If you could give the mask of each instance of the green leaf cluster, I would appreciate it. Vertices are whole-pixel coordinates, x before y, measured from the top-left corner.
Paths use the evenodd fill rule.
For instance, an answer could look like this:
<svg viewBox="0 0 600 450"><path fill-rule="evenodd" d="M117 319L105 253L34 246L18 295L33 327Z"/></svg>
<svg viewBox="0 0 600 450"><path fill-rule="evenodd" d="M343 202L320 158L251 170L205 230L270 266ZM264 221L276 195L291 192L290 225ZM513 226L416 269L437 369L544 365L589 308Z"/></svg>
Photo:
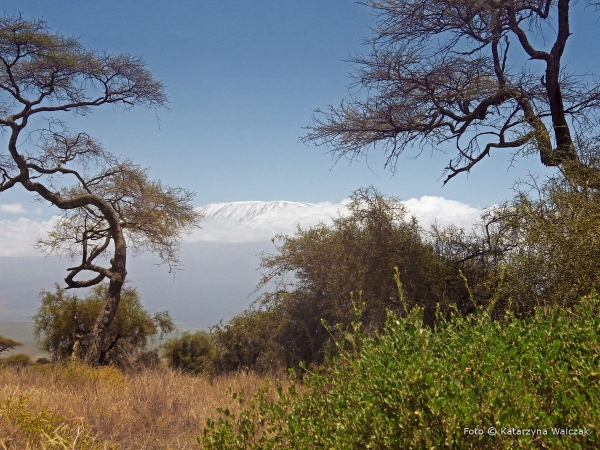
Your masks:
<svg viewBox="0 0 600 450"><path fill-rule="evenodd" d="M236 415L224 410L218 420L209 420L199 441L208 449L403 449L408 448L419 449L597 448L600 444L600 366L600 296L594 292L572 308L537 309L535 315L521 319L508 315L504 321L490 321L489 314L481 313L468 319L459 315L440 322L435 331L423 326L423 315L421 309L414 309L404 318L390 314L382 332L375 336L364 333L358 321L343 331L343 338L337 341L339 352L322 367L308 370L303 386L293 384L286 392L277 384L277 396L270 395L268 386L252 399L240 399L242 410ZM547 430L547 435L517 435L501 434L502 428L527 428ZM590 430L587 435L566 436L554 435L551 429L561 427ZM464 428L485 430L481 436L465 433ZM487 428L493 426L499 431L496 436L487 435Z"/></svg>
<svg viewBox="0 0 600 450"><path fill-rule="evenodd" d="M280 369L284 364L286 352L283 347L276 339L283 325L286 316L282 312L282 308L272 305L266 309L254 308L246 310L235 316L226 323L219 323L210 330L217 350L214 361L214 367L215 373L224 373L250 369L258 373L266 374Z"/></svg>
<svg viewBox="0 0 600 450"><path fill-rule="evenodd" d="M87 340L106 300L107 285L98 285L91 289L87 297L81 299L74 295L69 295L66 290L56 285L54 292L43 291L40 295L41 305L34 317L35 326L34 331L40 347L52 355L53 360L58 361L66 360L72 357L75 346L87 346ZM103 343L102 364L114 364L123 368L146 348L150 340L157 336L162 338L163 334L172 332L175 328L169 313L165 311L152 314L143 308L135 288L125 287L122 292L118 310Z"/></svg>
<svg viewBox="0 0 600 450"><path fill-rule="evenodd" d="M205 331L200 330L193 332L184 332L180 337L169 340L163 345L164 351L164 355L172 368L181 370L188 373L197 374L203 373L208 374L212 373L213 369L213 362L216 352L216 348L211 335Z"/></svg>

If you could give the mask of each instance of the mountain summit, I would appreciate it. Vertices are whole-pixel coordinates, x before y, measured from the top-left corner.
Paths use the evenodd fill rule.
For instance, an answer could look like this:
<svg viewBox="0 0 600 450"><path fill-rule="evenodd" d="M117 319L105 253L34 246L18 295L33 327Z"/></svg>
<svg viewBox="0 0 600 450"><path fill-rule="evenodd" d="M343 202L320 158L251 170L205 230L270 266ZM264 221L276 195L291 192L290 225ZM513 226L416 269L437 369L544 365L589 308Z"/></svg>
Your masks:
<svg viewBox="0 0 600 450"><path fill-rule="evenodd" d="M302 209L309 209L315 206L315 204L310 203L283 201L244 201L240 202L220 203L211 203L199 209L204 215L204 221L221 220L240 222L252 219L256 217L269 213L283 213L287 210L302 211Z"/></svg>
<svg viewBox="0 0 600 450"><path fill-rule="evenodd" d="M331 223L331 218L337 216L339 210L343 209L343 205L328 202L314 203L309 203L285 201L245 201L241 202L221 203L212 203L198 209L205 215L201 224L201 229L195 231L185 240L192 241L231 242L229 243L269 241L278 233L293 234L298 226L307 227L313 226L320 222Z"/></svg>

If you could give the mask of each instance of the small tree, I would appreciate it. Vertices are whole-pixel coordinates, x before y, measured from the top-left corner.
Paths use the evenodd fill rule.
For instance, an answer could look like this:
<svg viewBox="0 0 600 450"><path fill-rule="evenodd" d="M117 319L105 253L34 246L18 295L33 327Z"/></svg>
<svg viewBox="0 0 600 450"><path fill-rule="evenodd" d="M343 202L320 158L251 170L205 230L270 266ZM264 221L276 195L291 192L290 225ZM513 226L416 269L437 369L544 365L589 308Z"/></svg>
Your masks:
<svg viewBox="0 0 600 450"><path fill-rule="evenodd" d="M96 318L102 308L108 294L108 286L102 284L94 287L86 298L80 299L73 295L69 295L66 290L57 285L54 292L43 291L40 295L41 306L33 317L35 325L35 335L42 349L50 353L55 361L66 360L79 353L77 346L90 344L84 337L92 332ZM119 309L102 343L103 350L98 361L101 364L115 364L123 367L129 358L138 354L146 348L149 339L174 331L175 327L167 311L152 314L142 308L137 291L133 288L126 287L123 291ZM80 349L85 353L86 349Z"/></svg>
<svg viewBox="0 0 600 450"><path fill-rule="evenodd" d="M101 345L110 341L107 336L118 308L126 274L127 244L135 250L152 250L166 263L177 264L177 251L180 235L194 227L201 216L191 205L192 193L183 189L166 187L148 178L146 171L127 159L117 157L106 151L88 134L70 130L56 115L67 112L83 115L102 105L159 107L167 102L162 84L154 78L141 59L127 54L113 55L89 50L76 39L53 32L43 20L27 20L19 16L1 16L0 21L0 127L6 134L7 151L0 153L0 193L20 185L38 198L59 208L64 216L48 239L40 241L40 246L49 252L64 253L80 261L70 268L65 281L68 288L90 287L109 280L104 303L85 339L90 341L76 347L80 358L97 363L108 350ZM101 264L103 256L109 264Z"/></svg>
<svg viewBox="0 0 600 450"><path fill-rule="evenodd" d="M213 366L213 359L216 353L215 345L210 334L205 331L198 331L194 332L185 332L179 337L170 340L163 345L164 349L164 355L172 368L177 369L194 374L207 373L211 373Z"/></svg>
<svg viewBox="0 0 600 450"><path fill-rule="evenodd" d="M5 336L0 335L0 353L11 350L18 346L22 346L22 344L9 338L3 337Z"/></svg>
<svg viewBox="0 0 600 450"><path fill-rule="evenodd" d="M583 189L563 177L557 177L548 180L540 185L534 184L532 190L519 192L514 199L497 212L498 217L515 230L518 245L505 257L507 274L512 282L505 288L515 300L530 310L537 306L542 307L557 306L565 308L572 306L592 290L600 291L600 211L598 207L600 200L600 192L595 189Z"/></svg>
<svg viewBox="0 0 600 450"><path fill-rule="evenodd" d="M537 307L570 307L593 290L600 290L600 209L600 191L593 186L597 180L592 179L590 185L580 184L587 178L580 178L576 181L560 175L541 181L535 177L518 185L517 194L510 200L485 212L474 230L470 232L454 227L434 227L429 236L437 256L444 259L462 270L467 278L470 289L477 299L495 299L495 317L503 315L507 308L518 314L529 314ZM586 165L598 170L598 145L588 146Z"/></svg>

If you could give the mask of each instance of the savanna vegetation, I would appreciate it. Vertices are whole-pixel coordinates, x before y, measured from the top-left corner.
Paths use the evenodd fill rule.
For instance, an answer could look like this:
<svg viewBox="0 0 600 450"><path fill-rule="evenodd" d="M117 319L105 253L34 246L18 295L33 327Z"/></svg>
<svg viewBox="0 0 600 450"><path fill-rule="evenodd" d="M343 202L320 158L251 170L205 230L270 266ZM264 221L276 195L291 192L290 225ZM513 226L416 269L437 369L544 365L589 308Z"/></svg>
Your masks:
<svg viewBox="0 0 600 450"><path fill-rule="evenodd" d="M189 207L190 193L151 182L132 163L111 157L85 136L43 132L43 158L26 160L15 144L29 117L37 112L97 106L104 103L163 104L162 88L137 59L105 57L105 69L76 42L49 32L44 23L5 17L1 34L4 93L22 109L0 122L10 133L9 155L0 160L2 192L19 183L67 212L64 219L41 245L83 258L66 278L68 288L96 286L84 300L61 289L42 293L36 324L40 345L52 355L52 365L6 360L0 369L0 443L6 448L409 449L414 448L600 448L600 294L600 163L596 115L600 99L594 77L573 77L560 68L570 29L570 1L390 0L365 2L380 15L369 55L354 58L361 68L356 81L369 92L317 116L304 139L330 147L335 156L359 156L371 148L384 148L391 168L404 148L415 143L438 146L453 140L456 152L446 169L446 182L471 169L492 152L509 149L515 155L537 154L545 166L558 168L554 177L519 182L513 198L486 211L471 230L438 224L425 230L399 200L369 187L352 193L346 212L326 223L274 238L275 252L262 255L260 295L251 307L209 331L186 332L150 350L148 339L174 329L167 312L153 315L143 309L134 289L125 285L125 237L137 248L155 251L167 262L176 263L177 238L199 218ZM55 192L41 182L45 175L73 175L65 166L80 159L96 161L100 175L78 176L75 187ZM101 97L91 100L72 86L82 78L104 85ZM510 59L515 46L541 65L516 70ZM92 263L110 247L114 254L107 269ZM127 66L130 80L113 73L117 59ZM93 279L75 282L74 276L87 270L97 273ZM43 106L48 94L66 106ZM0 348L13 348L18 343L2 337ZM58 77L73 60L77 70ZM38 90L38 98L29 101L24 94ZM125 83L126 89L113 92L113 83Z"/></svg>
<svg viewBox="0 0 600 450"><path fill-rule="evenodd" d="M275 383L276 396L272 396L268 386L252 397L237 395L242 412L224 409L218 419L210 418L200 441L209 449L309 449L320 448L343 449L423 449L596 448L600 442L599 430L600 398L598 360L600 356L599 317L600 297L595 293L583 299L575 308L563 309L558 307L536 308L531 317L518 319L511 315L500 321L491 320L492 304L468 317L459 314L448 320L441 316L435 331L425 326L422 310L416 308L403 318L390 313L381 332L373 337L363 331L360 317L366 305L355 303L356 320L335 339L336 356L328 355L324 365L301 368L306 371L302 383L294 382L288 387ZM569 435L565 427L576 428L576 434ZM528 436L523 428L535 429Z"/></svg>
<svg viewBox="0 0 600 450"><path fill-rule="evenodd" d="M187 449L198 448L197 438L201 433L207 417L217 418L217 408L228 408L236 413L240 406L231 397L229 391L241 392L249 396L263 386L264 378L250 373L219 377L212 380L165 368L154 370L146 369L125 373L112 366L93 367L77 362L1 368L0 399L0 448L13 450L38 449Z"/></svg>
<svg viewBox="0 0 600 450"><path fill-rule="evenodd" d="M80 351L77 347L88 341L85 337L91 333L95 321L106 299L107 293L107 285L96 285L85 299L80 299L57 285L54 292L43 291L40 295L41 306L33 317L35 325L35 334L41 349L51 354L53 361L64 361L76 358ZM98 362L103 365L114 365L118 367L125 367L148 358L146 351L150 340L172 332L176 329L169 314L165 311L152 314L142 308L137 290L126 286L122 292L119 308L104 339L102 352Z"/></svg>

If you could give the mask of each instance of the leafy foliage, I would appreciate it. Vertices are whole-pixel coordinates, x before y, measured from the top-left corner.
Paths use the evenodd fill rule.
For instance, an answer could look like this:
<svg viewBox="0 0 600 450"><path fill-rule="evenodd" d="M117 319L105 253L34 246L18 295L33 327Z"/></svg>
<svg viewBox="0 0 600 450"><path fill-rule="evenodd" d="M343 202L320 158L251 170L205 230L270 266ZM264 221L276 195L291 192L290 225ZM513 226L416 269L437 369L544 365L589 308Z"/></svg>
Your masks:
<svg viewBox="0 0 600 450"><path fill-rule="evenodd" d="M352 319L351 297L360 293L367 304L361 319L367 332L374 333L382 328L388 309L398 314L405 314L407 307L419 306L423 308L427 326L434 326L436 310L440 309L449 313L453 304L466 314L473 307L463 281L459 278L458 267L450 261L436 256L434 246L423 238L423 233L416 220L408 216L405 206L396 198L384 196L372 187L353 192L348 206L349 214L335 218L332 225L320 224L307 230L299 228L293 236L278 235L277 253L262 256L261 266L264 273L260 288L274 281L277 289L262 295L252 309L240 314L225 326L216 327L215 335L223 351L219 357L224 369L246 367L265 372L265 363L289 367L297 366L301 362L322 362L326 349L330 348L330 331L334 331L338 324L348 326ZM404 299L399 299L393 276L396 267L403 282ZM332 325L329 331L321 324L323 319Z"/></svg>
<svg viewBox="0 0 600 450"><path fill-rule="evenodd" d="M285 351L282 346L276 339L283 325L284 316L280 307L271 306L263 309L253 308L246 310L235 316L225 324L221 323L213 327L211 332L217 351L214 361L214 368L216 373L232 372L251 369L258 373L267 373L275 371L283 365Z"/></svg>
<svg viewBox="0 0 600 450"><path fill-rule="evenodd" d="M65 360L71 358L77 346L86 344L85 336L90 332L99 313L105 302L107 285L94 286L86 298L80 300L77 296L67 294L66 290L57 285L54 292L43 291L40 295L41 305L34 317L35 327L35 335L42 349L51 353L54 360ZM103 353L101 363L125 366L130 358L146 348L149 339L173 331L175 327L168 312L164 311L152 315L142 307L137 291L133 288L125 287L118 310L106 336L104 346L107 350Z"/></svg>
<svg viewBox="0 0 600 450"><path fill-rule="evenodd" d="M517 315L531 314L536 306L571 306L592 289L600 290L600 261L597 256L600 252L600 209L600 190L589 186L583 187L579 183L585 177L579 177L577 184L565 176L557 176L540 182L534 177L529 183L522 182L512 200L485 212L480 221L471 233L454 227L434 227L430 235L437 256L459 264L463 270L477 303L485 303L495 296L499 299L495 309L495 316L500 317L510 308Z"/></svg>
<svg viewBox="0 0 600 450"><path fill-rule="evenodd" d="M194 332L185 332L179 337L170 340L163 345L164 349L164 355L172 368L195 374L208 373L212 372L213 359L216 353L216 349L211 335L205 331L198 331Z"/></svg>
<svg viewBox="0 0 600 450"><path fill-rule="evenodd" d="M328 361L325 366L306 375L303 388L293 386L284 392L278 384L276 399L268 394L268 386L259 394L249 399L237 396L244 410L236 416L228 410L221 410L221 418L208 421L200 441L208 449L282 449L447 448L497 449L520 448L594 448L599 445L600 392L597 388L600 356L600 296L594 292L572 309L552 308L521 320L509 316L505 321L490 321L490 309L480 310L475 320L458 316L440 322L436 332L423 326L422 310L415 309L405 318L390 315L382 332L376 336L365 334L359 322L353 322L337 343L339 354ZM530 427L546 431L547 435L524 436L503 434L502 429ZM556 429L567 426L587 430L588 434L572 436L555 435ZM486 431L491 425L498 430L497 436L490 436ZM482 429L482 434L469 434L464 428Z"/></svg>
<svg viewBox="0 0 600 450"><path fill-rule="evenodd" d="M507 274L511 278L510 293L517 302L543 306L558 305L565 307L572 305L591 288L600 290L600 211L598 207L600 203L600 192L596 189L582 189L563 178L550 180L541 186L535 186L533 192L536 196L520 193L511 203L498 213L514 230L518 231L519 245L510 253Z"/></svg>

